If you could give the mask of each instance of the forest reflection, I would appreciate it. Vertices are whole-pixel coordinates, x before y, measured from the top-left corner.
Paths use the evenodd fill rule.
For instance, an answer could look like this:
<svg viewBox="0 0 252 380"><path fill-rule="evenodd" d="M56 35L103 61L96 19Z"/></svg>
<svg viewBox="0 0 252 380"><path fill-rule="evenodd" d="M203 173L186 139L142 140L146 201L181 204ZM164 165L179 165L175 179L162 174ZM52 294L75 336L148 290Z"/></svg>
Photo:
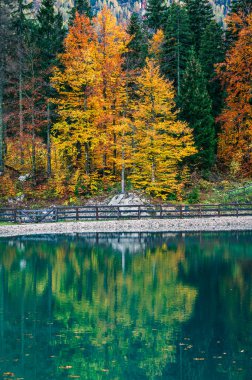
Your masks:
<svg viewBox="0 0 252 380"><path fill-rule="evenodd" d="M29 380L80 378L85 379L171 379L175 380L248 379L251 372L252 284L251 278L252 258L252 235L248 233L230 234L139 234L56 236L41 236L33 238L0 239L0 344L0 367L3 378L21 378Z"/></svg>

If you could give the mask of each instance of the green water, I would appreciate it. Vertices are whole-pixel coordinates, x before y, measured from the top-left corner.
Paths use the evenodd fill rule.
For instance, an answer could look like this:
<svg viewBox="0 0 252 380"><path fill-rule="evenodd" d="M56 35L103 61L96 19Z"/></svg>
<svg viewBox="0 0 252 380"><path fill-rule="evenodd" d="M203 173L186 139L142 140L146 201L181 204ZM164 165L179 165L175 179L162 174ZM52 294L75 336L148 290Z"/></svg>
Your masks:
<svg viewBox="0 0 252 380"><path fill-rule="evenodd" d="M68 236L41 236L37 238L20 238L0 239L0 379L49 380L71 379L92 380L100 379L123 380L139 379L204 380L251 380L252 376L252 233L231 233L209 234L155 234Z"/></svg>

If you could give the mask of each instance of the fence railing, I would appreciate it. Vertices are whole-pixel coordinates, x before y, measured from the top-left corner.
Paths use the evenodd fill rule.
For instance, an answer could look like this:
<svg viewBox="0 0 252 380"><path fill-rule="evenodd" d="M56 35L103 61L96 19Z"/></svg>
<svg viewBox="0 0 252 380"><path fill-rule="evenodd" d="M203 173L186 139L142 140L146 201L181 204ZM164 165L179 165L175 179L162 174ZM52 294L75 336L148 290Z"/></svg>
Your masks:
<svg viewBox="0 0 252 380"><path fill-rule="evenodd" d="M200 205L156 205L104 206L55 207L48 209L42 209L34 210L7 208L0 209L0 222L21 223L38 223L66 221L81 221L104 220L140 219L161 219L184 218L195 218L239 216L252 216L252 203L240 204L235 204L231 203L227 204L212 205L208 204Z"/></svg>

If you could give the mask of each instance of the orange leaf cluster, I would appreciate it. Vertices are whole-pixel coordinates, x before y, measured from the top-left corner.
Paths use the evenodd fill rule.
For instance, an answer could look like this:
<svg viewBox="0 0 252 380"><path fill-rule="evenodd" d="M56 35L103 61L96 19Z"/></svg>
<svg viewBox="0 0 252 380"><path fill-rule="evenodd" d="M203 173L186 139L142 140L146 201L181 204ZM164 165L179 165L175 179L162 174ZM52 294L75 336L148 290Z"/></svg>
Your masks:
<svg viewBox="0 0 252 380"><path fill-rule="evenodd" d="M222 123L222 130L219 137L218 154L220 162L226 167L243 175L247 176L252 174L252 84L251 80L252 76L252 15L250 15L244 20L235 15L234 25L243 23L243 27L240 29L237 42L231 48L228 52L224 63L217 66L217 72L222 81L223 85L226 89L227 95L225 108L218 120Z"/></svg>

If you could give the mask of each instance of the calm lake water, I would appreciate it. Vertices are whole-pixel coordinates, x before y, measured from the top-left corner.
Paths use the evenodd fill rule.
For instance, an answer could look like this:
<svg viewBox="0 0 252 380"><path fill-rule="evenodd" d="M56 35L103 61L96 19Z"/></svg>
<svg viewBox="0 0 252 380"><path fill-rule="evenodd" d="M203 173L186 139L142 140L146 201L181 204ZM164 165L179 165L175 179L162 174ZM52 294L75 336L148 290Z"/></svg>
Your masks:
<svg viewBox="0 0 252 380"><path fill-rule="evenodd" d="M112 380L153 379L192 380L251 380L252 376L252 233L241 233L195 234L152 234L69 236L45 236L22 238L0 239L0 379L46 380L74 379L89 380L108 379Z"/></svg>

